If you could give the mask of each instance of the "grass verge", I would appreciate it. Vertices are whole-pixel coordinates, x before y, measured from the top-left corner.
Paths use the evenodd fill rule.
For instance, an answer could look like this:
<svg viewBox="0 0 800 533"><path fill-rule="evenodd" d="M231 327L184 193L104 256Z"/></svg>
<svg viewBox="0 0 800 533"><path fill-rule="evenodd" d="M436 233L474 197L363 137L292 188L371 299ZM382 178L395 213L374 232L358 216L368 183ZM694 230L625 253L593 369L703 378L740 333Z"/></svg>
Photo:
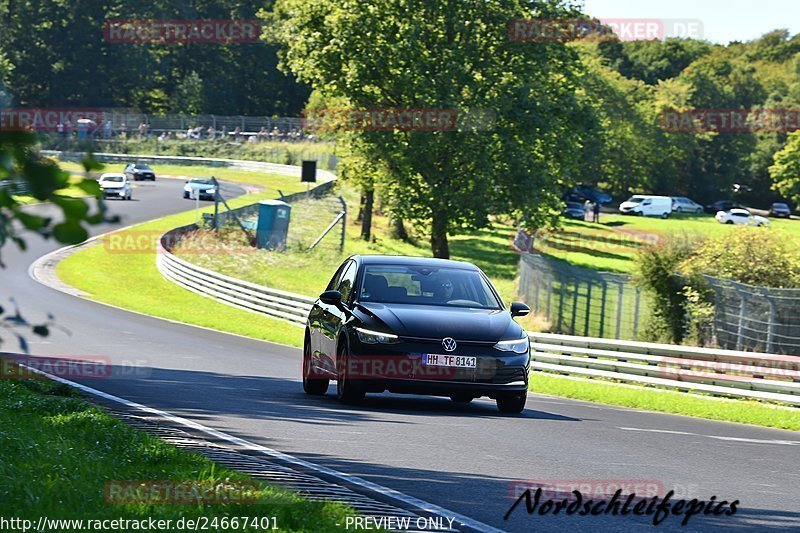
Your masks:
<svg viewBox="0 0 800 533"><path fill-rule="evenodd" d="M143 244L132 249L118 250L106 245L108 237L99 240L98 244L77 252L58 264L56 273L62 281L88 294L92 299L142 313L269 341L295 346L302 346L303 328L285 322L234 308L196 294L165 280L157 269L155 259L157 238L167 230L196 221L194 212L186 212L138 225L123 231L136 239L144 235ZM229 202L232 208L272 196L268 193L259 193L238 198ZM214 207L206 207L202 211L211 211ZM121 287L120 280L125 280Z"/></svg>
<svg viewBox="0 0 800 533"><path fill-rule="evenodd" d="M539 393L599 403L659 412L791 430L800 431L800 410L782 408L758 401L709 397L697 394L689 394L653 387L628 386L615 382L572 378L537 372L532 374L530 390Z"/></svg>
<svg viewBox="0 0 800 533"><path fill-rule="evenodd" d="M121 519L140 520L150 518L157 520L172 520L172 531L180 518L209 520L238 517L240 524L236 531L258 531L262 528L241 527L243 518L273 517L278 529L288 531L335 531L351 511L337 504L312 503L290 492L263 484L245 475L219 466L202 456L180 450L117 420L101 409L81 400L73 389L44 379L0 379L0 447L3 451L3 460L0 464L0 516L33 520L34 527L39 518L98 520ZM152 503L153 493L144 487L135 492L144 499L128 503L116 503L107 483L123 482L122 487L152 481L163 487L166 480L192 487L201 495L205 487L227 487L231 498L225 503ZM230 503L242 491L236 487L252 487L254 491L246 494L254 503ZM48 524L47 531L68 531L82 529L73 525ZM99 530L107 527L83 527L87 530ZM131 498L132 491L121 492Z"/></svg>

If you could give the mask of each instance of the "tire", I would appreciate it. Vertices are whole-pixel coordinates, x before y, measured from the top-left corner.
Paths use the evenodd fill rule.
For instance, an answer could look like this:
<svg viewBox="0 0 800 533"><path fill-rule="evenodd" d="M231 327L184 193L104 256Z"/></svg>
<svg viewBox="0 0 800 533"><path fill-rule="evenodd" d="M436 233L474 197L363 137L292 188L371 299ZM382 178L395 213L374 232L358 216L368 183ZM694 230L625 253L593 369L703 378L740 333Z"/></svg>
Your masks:
<svg viewBox="0 0 800 533"><path fill-rule="evenodd" d="M336 361L337 369L337 397L340 402L347 405L352 405L360 402L365 398L365 393L353 380L348 378L347 375L349 352L346 340L340 340L340 344L337 347L337 357Z"/></svg>
<svg viewBox="0 0 800 533"><path fill-rule="evenodd" d="M524 410L527 398L527 393L523 392L498 397L496 401L498 410L502 413L513 414L519 414Z"/></svg>
<svg viewBox="0 0 800 533"><path fill-rule="evenodd" d="M729 221L731 220L727 221L726 220L725 224L732 225L734 224L733 221Z"/></svg>
<svg viewBox="0 0 800 533"><path fill-rule="evenodd" d="M697 208L695 211L696 214L701 214L703 213L703 209L701 208Z"/></svg>
<svg viewBox="0 0 800 533"><path fill-rule="evenodd" d="M678 206L675 210L676 212L681 213L683 212L683 208L679 207Z"/></svg>
<svg viewBox="0 0 800 533"><path fill-rule="evenodd" d="M312 366L310 340L307 335L304 344L302 367L302 375L303 389L306 394L319 396L326 394L329 386L329 380L313 377L311 377L312 371L311 364Z"/></svg>
<svg viewBox="0 0 800 533"><path fill-rule="evenodd" d="M669 217L669 213L662 213L661 218L663 219L667 219Z"/></svg>
<svg viewBox="0 0 800 533"><path fill-rule="evenodd" d="M464 394L455 394L450 396L450 398L453 402L466 404L471 402L474 398L473 396Z"/></svg>

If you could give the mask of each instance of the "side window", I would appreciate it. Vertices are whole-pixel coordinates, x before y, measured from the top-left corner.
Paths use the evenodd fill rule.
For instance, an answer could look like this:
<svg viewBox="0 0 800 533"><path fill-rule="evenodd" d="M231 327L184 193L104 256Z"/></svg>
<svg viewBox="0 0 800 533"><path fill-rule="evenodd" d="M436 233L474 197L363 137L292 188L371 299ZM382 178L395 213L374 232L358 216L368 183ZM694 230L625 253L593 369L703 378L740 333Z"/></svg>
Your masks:
<svg viewBox="0 0 800 533"><path fill-rule="evenodd" d="M349 262L342 265L337 271L334 275L325 290L332 290L337 289L342 274L345 269L349 264Z"/></svg>
<svg viewBox="0 0 800 533"><path fill-rule="evenodd" d="M355 280L357 272L357 269L354 262L350 261L342 275L338 287L339 292L342 294L342 301L344 302L348 301L355 285Z"/></svg>

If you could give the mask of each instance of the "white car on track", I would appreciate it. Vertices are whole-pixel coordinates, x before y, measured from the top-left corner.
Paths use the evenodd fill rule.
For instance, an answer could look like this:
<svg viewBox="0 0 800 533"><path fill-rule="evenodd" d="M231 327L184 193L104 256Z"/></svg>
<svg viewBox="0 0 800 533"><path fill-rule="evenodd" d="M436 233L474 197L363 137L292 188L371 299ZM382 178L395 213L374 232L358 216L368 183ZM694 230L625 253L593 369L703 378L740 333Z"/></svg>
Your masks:
<svg viewBox="0 0 800 533"><path fill-rule="evenodd" d="M748 210L740 208L734 208L727 211L718 211L715 216L715 219L719 222L725 224L745 225L754 226L769 226L770 222L767 218L757 215L752 214Z"/></svg>
<svg viewBox="0 0 800 533"><path fill-rule="evenodd" d="M124 174L118 173L103 173L98 181L100 187L104 198L110 198L112 197L127 200L132 200L132 187L130 182Z"/></svg>

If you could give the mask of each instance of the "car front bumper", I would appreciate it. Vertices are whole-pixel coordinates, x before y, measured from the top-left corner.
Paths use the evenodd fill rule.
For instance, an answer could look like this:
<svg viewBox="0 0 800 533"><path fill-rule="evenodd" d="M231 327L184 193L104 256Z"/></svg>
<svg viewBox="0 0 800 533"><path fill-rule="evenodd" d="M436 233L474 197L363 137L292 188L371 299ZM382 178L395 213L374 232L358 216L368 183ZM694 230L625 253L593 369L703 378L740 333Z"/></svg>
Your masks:
<svg viewBox="0 0 800 533"><path fill-rule="evenodd" d="M491 344L472 344L460 343L454 355L476 359L476 368L459 368L427 366L422 363L423 354L444 354L441 344L417 343L411 342L400 345L394 349L376 345L350 344L357 350L351 351L348 364L348 377L366 392L378 392L388 391L393 393L450 396L455 394L496 397L503 394L525 392L528 388L530 366L530 354L505 353L495 350Z"/></svg>

